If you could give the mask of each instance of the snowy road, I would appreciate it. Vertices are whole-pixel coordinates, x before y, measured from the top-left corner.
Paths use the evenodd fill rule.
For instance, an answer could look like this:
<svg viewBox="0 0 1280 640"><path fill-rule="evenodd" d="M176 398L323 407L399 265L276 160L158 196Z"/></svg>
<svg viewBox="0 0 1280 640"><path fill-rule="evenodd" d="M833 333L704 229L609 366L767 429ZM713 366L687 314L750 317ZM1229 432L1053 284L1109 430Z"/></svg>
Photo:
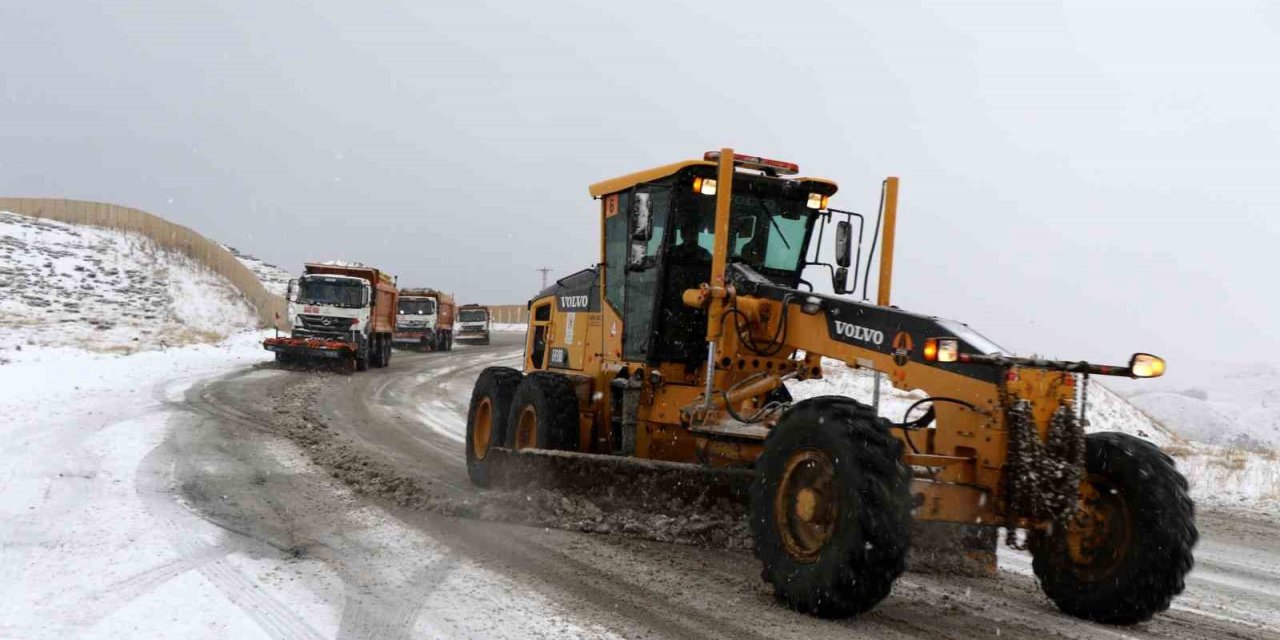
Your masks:
<svg viewBox="0 0 1280 640"><path fill-rule="evenodd" d="M1280 544L1272 534L1274 523L1218 513L1202 514L1198 566L1174 609L1138 627L1118 628L1089 624L1059 614L1039 592L1024 555L1003 552L998 580L907 573L884 603L855 621L830 622L792 613L773 602L749 553L662 543L633 536L587 534L444 515L484 500L466 481L461 443L471 383L482 367L519 361L519 345L506 336L490 347L465 347L446 354L396 354L390 368L350 376L296 372L243 364L143 390L150 402L135 402L130 424L140 421L154 429L155 439L132 440L129 451L112 451L107 431L78 436L69 420L63 435L46 434L48 448L66 452L59 470L84 469L111 479L92 500L132 505L122 512L135 522L115 545L97 538L94 505L55 488L75 479L33 484L23 479L39 469L0 470L6 491L49 492L25 517L4 522L0 637L122 637L126 636L312 638L521 637L944 638L964 637L1093 638L1155 637L1280 638ZM59 572L86 574L56 589L40 586L41 577ZM407 493L406 484L423 487L427 498Z"/></svg>

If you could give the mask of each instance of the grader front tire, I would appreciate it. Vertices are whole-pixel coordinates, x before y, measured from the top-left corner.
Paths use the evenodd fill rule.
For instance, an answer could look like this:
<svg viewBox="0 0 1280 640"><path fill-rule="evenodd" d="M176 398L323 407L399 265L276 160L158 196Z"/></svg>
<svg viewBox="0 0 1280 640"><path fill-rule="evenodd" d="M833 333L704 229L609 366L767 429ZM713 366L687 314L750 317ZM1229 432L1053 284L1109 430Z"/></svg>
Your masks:
<svg viewBox="0 0 1280 640"><path fill-rule="evenodd" d="M755 541L755 554L763 563L762 577L773 586L776 597L794 610L827 618L849 617L868 610L885 597L905 567L911 515L910 470L901 462L902 444L889 434L887 423L867 407L844 397L821 397L799 402L773 427L757 465L757 475L750 492L750 523Z"/></svg>
<svg viewBox="0 0 1280 640"><path fill-rule="evenodd" d="M468 475L473 484L486 488L491 484L492 462L488 454L494 446L502 446L507 436L507 420L512 399L523 377L521 372L506 367L490 367L483 370L475 383L468 413L466 436L466 460Z"/></svg>
<svg viewBox="0 0 1280 640"><path fill-rule="evenodd" d="M1194 564L1192 549L1199 538L1186 479L1177 471L1172 460L1152 444L1123 433L1097 433L1086 436L1086 480L1082 483L1079 513L1064 530L1053 534L1031 533L1028 542L1033 555L1033 569L1046 595L1066 614L1106 624L1133 624L1149 620L1153 615L1169 608L1172 598L1184 590L1184 578Z"/></svg>
<svg viewBox="0 0 1280 640"><path fill-rule="evenodd" d="M578 450L578 399L572 383L567 376L551 372L537 371L526 376L516 391L510 410L507 446L513 449L525 449Z"/></svg>

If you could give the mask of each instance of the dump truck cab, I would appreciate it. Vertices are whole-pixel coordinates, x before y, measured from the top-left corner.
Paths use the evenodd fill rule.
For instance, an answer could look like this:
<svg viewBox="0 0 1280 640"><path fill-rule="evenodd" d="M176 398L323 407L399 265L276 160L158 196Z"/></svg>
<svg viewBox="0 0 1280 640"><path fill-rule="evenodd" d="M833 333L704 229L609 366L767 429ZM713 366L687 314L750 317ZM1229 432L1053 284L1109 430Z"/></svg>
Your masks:
<svg viewBox="0 0 1280 640"><path fill-rule="evenodd" d="M426 351L446 351L452 348L455 310L453 297L440 291L427 288L404 288L399 291L398 308L394 340L398 347L414 347Z"/></svg>
<svg viewBox="0 0 1280 640"><path fill-rule="evenodd" d="M458 307L456 339L460 341L475 344L486 345L490 343L491 323L491 316L490 309L486 306L475 304L468 304Z"/></svg>

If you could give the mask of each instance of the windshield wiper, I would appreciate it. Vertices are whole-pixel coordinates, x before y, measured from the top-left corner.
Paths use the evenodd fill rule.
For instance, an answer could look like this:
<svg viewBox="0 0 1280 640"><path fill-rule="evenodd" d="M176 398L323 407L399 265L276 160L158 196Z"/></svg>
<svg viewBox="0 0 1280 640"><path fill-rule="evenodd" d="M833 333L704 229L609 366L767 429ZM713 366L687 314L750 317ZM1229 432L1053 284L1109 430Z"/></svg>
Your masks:
<svg viewBox="0 0 1280 640"><path fill-rule="evenodd" d="M773 228L777 233L780 240L783 242L786 249L790 250L791 248L787 240L785 235L781 229L777 224L775 218L775 214L771 213L768 208L765 200L751 196L747 196L753 198L759 203L761 207L769 217L769 221Z"/></svg>

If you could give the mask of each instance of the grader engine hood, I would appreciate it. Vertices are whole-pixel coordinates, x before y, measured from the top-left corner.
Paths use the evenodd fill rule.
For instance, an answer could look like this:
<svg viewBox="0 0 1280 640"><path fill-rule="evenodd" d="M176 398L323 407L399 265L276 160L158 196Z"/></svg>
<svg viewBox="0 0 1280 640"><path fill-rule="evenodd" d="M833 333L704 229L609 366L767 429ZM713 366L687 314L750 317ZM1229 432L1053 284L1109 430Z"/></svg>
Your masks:
<svg viewBox="0 0 1280 640"><path fill-rule="evenodd" d="M895 364L903 365L909 362L922 363L984 382L999 383L1002 375L998 368L972 363L930 361L926 357L925 348L927 339L945 337L958 339L960 352L993 355L1004 353L1001 348L962 323L859 302L835 296L801 291L777 285L745 265L733 263L730 267L732 280L739 294L756 296L781 302L786 301L801 305L804 313L825 318L827 337L834 341L892 356Z"/></svg>

